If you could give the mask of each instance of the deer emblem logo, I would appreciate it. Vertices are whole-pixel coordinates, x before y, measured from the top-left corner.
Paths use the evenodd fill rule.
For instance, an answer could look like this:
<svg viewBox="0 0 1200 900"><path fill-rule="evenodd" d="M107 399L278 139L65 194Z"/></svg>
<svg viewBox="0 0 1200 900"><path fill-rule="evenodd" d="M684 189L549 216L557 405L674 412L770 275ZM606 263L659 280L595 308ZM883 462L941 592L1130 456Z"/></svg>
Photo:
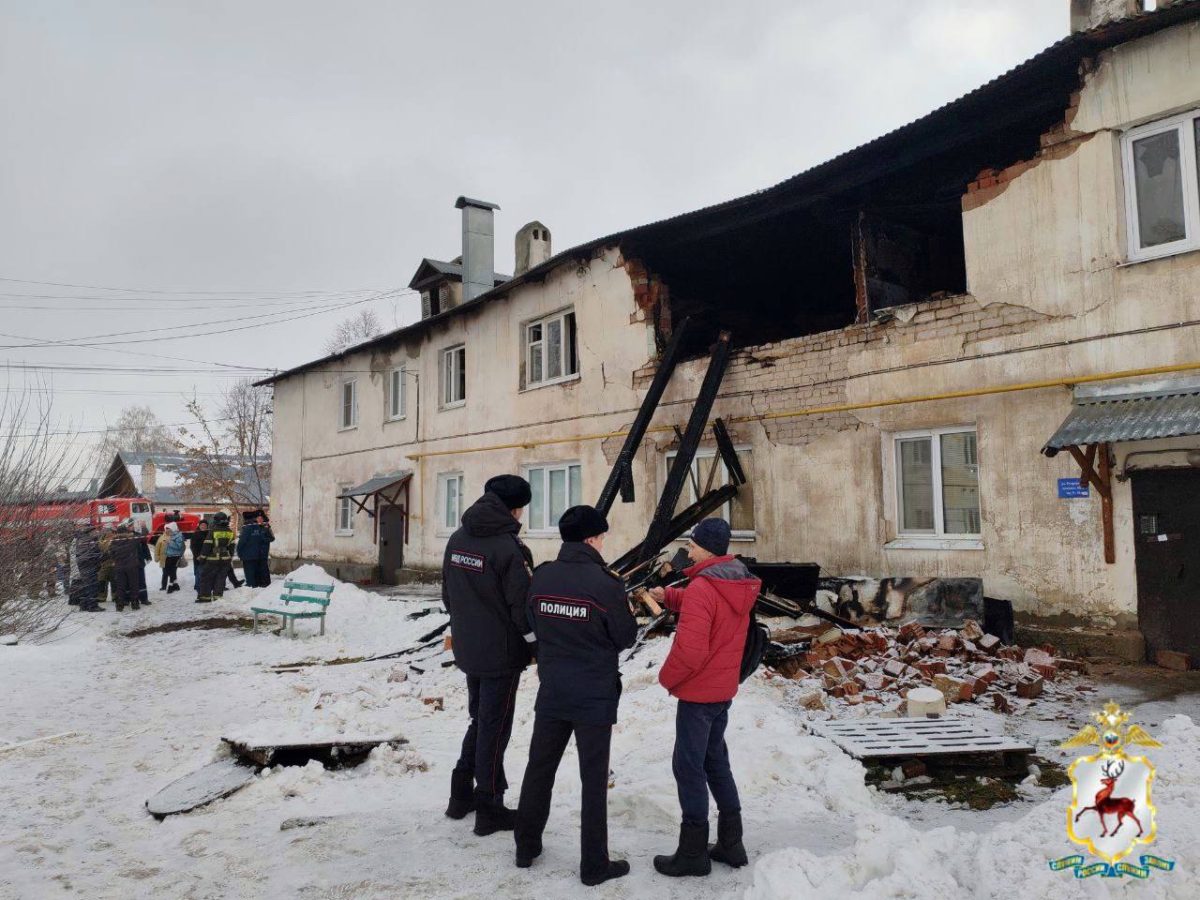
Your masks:
<svg viewBox="0 0 1200 900"><path fill-rule="evenodd" d="M1131 818L1138 827L1138 837L1142 836L1144 832L1141 822L1134 813L1136 802L1130 797L1113 797L1116 782L1124 771L1125 762L1107 761L1102 764L1103 776L1100 780L1103 787L1095 794L1094 805L1082 808L1075 817L1076 824L1085 812L1095 811L1099 817L1102 826L1101 837L1109 837L1108 826L1104 819L1106 815L1115 814L1118 819L1112 833L1114 837L1127 817Z"/></svg>
<svg viewBox="0 0 1200 900"><path fill-rule="evenodd" d="M1138 862L1124 861L1138 846L1153 843L1157 834L1156 811L1150 797L1156 769L1146 756L1134 755L1137 747L1159 747L1163 746L1137 724L1128 724L1130 715L1122 712L1116 703L1110 702L1094 716L1097 725L1087 725L1061 746L1068 748L1092 746L1099 752L1077 758L1069 767L1068 773L1072 783L1072 801L1067 810L1066 829L1071 841L1084 847L1101 861L1087 862L1084 854L1078 853L1050 862L1054 871L1072 870L1078 879L1098 875L1109 877L1129 875L1139 878L1149 877L1150 869L1171 870L1175 863L1143 852Z"/></svg>

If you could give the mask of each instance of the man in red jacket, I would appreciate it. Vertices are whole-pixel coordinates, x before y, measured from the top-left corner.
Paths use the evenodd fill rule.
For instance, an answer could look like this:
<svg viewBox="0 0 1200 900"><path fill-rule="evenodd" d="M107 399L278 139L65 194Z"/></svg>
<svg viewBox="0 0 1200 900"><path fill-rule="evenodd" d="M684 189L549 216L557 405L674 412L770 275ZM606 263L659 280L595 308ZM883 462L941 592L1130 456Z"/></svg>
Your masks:
<svg viewBox="0 0 1200 900"><path fill-rule="evenodd" d="M686 551L694 564L683 573L691 580L685 588L654 589L651 596L679 614L673 645L659 673L659 682L678 700L673 767L682 813L679 847L673 855L654 857L655 870L668 876L709 875L713 858L736 868L746 864L739 795L730 766L725 736L730 705L738 690L739 674L752 608L761 589L761 581L752 577L744 564L727 554L731 527L722 519L710 518L696 525ZM710 789L718 807L718 841L709 848L708 796Z"/></svg>

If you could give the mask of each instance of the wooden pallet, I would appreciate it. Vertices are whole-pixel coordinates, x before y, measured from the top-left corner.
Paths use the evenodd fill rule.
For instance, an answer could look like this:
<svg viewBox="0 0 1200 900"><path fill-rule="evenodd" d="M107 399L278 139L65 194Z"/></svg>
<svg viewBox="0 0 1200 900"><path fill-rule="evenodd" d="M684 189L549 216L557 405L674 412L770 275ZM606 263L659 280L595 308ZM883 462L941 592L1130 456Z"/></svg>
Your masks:
<svg viewBox="0 0 1200 900"><path fill-rule="evenodd" d="M1015 752L1031 753L1034 749L1030 744L1001 735L991 734L969 719L951 718L903 718L813 722L808 726L813 733L827 738L856 759L982 754Z"/></svg>

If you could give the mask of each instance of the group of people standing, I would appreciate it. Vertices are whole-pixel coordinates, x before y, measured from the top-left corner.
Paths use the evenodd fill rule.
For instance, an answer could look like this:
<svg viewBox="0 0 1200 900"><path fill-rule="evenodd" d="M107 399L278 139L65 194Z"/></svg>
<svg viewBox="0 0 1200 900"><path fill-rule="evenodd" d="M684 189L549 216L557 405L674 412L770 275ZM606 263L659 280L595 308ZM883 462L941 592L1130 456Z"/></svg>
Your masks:
<svg viewBox="0 0 1200 900"><path fill-rule="evenodd" d="M178 572L187 565L186 552L190 548L195 568L196 603L210 602L223 595L226 581L234 586L264 587L270 585L269 548L274 536L264 512L258 510L253 518L245 523L235 542L228 515L220 511L213 516L211 528L208 520L201 519L191 536L182 533L177 522L167 522L151 553L149 536L136 531L130 519L109 530L100 530L89 523L76 528L69 546L68 602L82 611L99 612L110 593L117 611L150 605L144 565L154 559L161 568L160 591L169 594L179 591ZM235 552L243 562L245 581L239 580L232 563Z"/></svg>
<svg viewBox="0 0 1200 900"><path fill-rule="evenodd" d="M608 520L592 506L575 506L563 513L558 526L563 543L556 560L534 568L531 552L518 538L523 511L532 498L529 483L514 474L489 479L482 497L463 514L461 527L450 537L443 562L443 602L450 615L454 661L467 677L469 724L454 772L446 815L459 820L474 812L476 835L514 831L516 866L527 869L540 856L558 765L572 735L578 752L582 790L580 878L585 885L597 885L630 872L629 862L608 855L607 802L611 740L622 690L618 654L636 643L637 624L620 577L608 568L602 555ZM687 587L652 590L653 598L680 615L674 642L658 678L677 702L676 737L672 766L681 808L681 829L675 853L654 857L655 870L667 876L707 876L714 860L736 867L746 865L740 801L724 735L736 691L751 611L761 585L728 550L731 529L722 519L707 519L695 528L687 548L692 565L684 571ZM521 671L536 658L539 684L529 758L516 811L504 806L504 756L511 734ZM709 792L718 806L717 841L709 846Z"/></svg>

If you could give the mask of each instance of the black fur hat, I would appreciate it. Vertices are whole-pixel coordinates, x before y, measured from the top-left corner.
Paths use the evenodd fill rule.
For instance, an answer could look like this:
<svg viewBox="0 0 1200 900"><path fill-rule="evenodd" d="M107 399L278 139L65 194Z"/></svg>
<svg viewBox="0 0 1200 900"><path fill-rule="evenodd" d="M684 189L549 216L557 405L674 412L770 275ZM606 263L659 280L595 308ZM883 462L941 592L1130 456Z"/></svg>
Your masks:
<svg viewBox="0 0 1200 900"><path fill-rule="evenodd" d="M609 526L605 517L592 506L584 505L579 505L566 510L561 517L558 525L561 539L565 542L581 542L590 537L594 537L609 531Z"/></svg>
<svg viewBox="0 0 1200 900"><path fill-rule="evenodd" d="M528 506L532 498L531 488L527 480L519 476L508 474L494 476L486 482L484 489L485 493L494 493L503 501L508 509L513 510Z"/></svg>

